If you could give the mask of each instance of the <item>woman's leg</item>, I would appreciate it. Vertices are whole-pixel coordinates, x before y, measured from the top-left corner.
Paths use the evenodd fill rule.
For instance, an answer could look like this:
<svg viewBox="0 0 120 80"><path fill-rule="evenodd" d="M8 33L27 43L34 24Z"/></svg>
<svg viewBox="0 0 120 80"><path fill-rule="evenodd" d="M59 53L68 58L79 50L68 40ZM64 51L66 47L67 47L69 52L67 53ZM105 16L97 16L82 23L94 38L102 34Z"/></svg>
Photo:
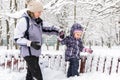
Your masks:
<svg viewBox="0 0 120 80"><path fill-rule="evenodd" d="M33 77L29 69L29 68L28 66L27 71L26 80L33 80Z"/></svg>
<svg viewBox="0 0 120 80"><path fill-rule="evenodd" d="M24 58L26 60L30 73L31 71L32 76L36 78L38 80L43 80L42 74L41 71L39 64L39 57L32 56L28 56Z"/></svg>

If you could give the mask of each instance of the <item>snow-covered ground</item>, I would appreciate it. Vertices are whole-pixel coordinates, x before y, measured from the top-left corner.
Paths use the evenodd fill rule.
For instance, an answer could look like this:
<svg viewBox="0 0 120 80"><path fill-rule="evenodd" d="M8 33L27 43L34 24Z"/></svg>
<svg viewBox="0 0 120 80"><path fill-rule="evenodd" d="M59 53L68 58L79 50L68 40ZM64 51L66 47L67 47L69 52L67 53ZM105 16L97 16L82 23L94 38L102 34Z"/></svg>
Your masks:
<svg viewBox="0 0 120 80"><path fill-rule="evenodd" d="M48 68L47 68L43 70L43 76L44 80L119 80L120 78L120 74L114 74L110 75L103 73L93 72L95 73L88 73L80 74L80 76L79 77L75 76L75 77L66 78L66 74L61 71L52 70ZM0 69L0 80L25 80L26 71L18 72L14 72L16 71L12 72L10 70L6 70Z"/></svg>
<svg viewBox="0 0 120 80"><path fill-rule="evenodd" d="M81 73L79 77L75 76L75 77L66 78L66 76L65 72L58 70L56 70L48 68L42 68L42 71L44 80L119 80L120 78L120 73L116 74L117 73L114 73L110 75L106 73L97 72L93 72ZM0 67L0 80L25 80L26 70L21 70L20 72L18 71L13 71L9 69L6 69L6 70ZM102 48L103 47L92 47L93 51L94 50L93 54L82 53L82 55L95 55L99 56L97 55L104 56L110 56L119 57L120 55L120 49L119 49L120 47L113 47L110 49L106 47ZM50 47L50 50L46 50L46 49L44 46L42 49L42 54L49 54L53 55L60 54L64 54L64 47L62 47L61 46L60 51L58 51L54 50L54 47ZM8 54L7 51L6 52L3 48L4 51L2 51L1 55ZM15 53L18 51L12 50L11 50L9 54Z"/></svg>

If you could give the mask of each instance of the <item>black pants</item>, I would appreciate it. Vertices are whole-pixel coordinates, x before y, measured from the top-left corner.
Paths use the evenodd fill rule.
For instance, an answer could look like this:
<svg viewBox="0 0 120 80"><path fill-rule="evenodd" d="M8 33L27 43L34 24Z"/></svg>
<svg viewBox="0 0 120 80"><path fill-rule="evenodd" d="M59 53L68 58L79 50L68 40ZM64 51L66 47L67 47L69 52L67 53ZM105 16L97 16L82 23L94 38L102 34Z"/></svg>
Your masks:
<svg viewBox="0 0 120 80"><path fill-rule="evenodd" d="M69 66L67 74L67 77L74 76L76 75L79 76L78 67L79 69L79 60L75 58L73 58L69 60L69 63L70 61Z"/></svg>
<svg viewBox="0 0 120 80"><path fill-rule="evenodd" d="M39 64L39 57L33 56L26 56L28 57L24 57L24 58L26 62L28 67L27 70L26 80L34 80L33 77L34 77L38 80L43 80L43 79L41 71Z"/></svg>

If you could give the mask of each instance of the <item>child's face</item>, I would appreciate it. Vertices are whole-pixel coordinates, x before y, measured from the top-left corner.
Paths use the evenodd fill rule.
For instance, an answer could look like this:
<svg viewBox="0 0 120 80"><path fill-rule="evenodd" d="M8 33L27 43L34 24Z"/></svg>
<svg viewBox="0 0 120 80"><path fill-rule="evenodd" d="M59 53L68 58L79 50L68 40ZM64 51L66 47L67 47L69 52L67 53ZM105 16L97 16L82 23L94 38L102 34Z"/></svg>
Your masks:
<svg viewBox="0 0 120 80"><path fill-rule="evenodd" d="M79 39L81 38L83 32L81 31L77 32L74 32L74 38Z"/></svg>

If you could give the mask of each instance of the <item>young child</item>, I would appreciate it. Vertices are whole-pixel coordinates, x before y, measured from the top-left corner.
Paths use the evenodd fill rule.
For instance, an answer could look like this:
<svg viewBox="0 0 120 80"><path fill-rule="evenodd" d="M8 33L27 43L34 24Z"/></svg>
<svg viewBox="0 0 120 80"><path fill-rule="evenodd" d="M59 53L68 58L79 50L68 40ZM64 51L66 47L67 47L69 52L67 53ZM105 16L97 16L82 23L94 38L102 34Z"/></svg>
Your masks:
<svg viewBox="0 0 120 80"><path fill-rule="evenodd" d="M65 61L68 61L69 62L69 66L67 74L67 77L75 76L75 75L79 76L78 70L79 66L80 52L84 51L85 52L91 53L94 52L90 49L84 47L81 40L81 37L83 33L83 29L80 24L76 23L74 24L73 25L71 29L70 34L70 35L64 38L64 33L60 33L60 39L59 39L61 43L61 44L66 45L67 49L66 47L65 56Z"/></svg>

